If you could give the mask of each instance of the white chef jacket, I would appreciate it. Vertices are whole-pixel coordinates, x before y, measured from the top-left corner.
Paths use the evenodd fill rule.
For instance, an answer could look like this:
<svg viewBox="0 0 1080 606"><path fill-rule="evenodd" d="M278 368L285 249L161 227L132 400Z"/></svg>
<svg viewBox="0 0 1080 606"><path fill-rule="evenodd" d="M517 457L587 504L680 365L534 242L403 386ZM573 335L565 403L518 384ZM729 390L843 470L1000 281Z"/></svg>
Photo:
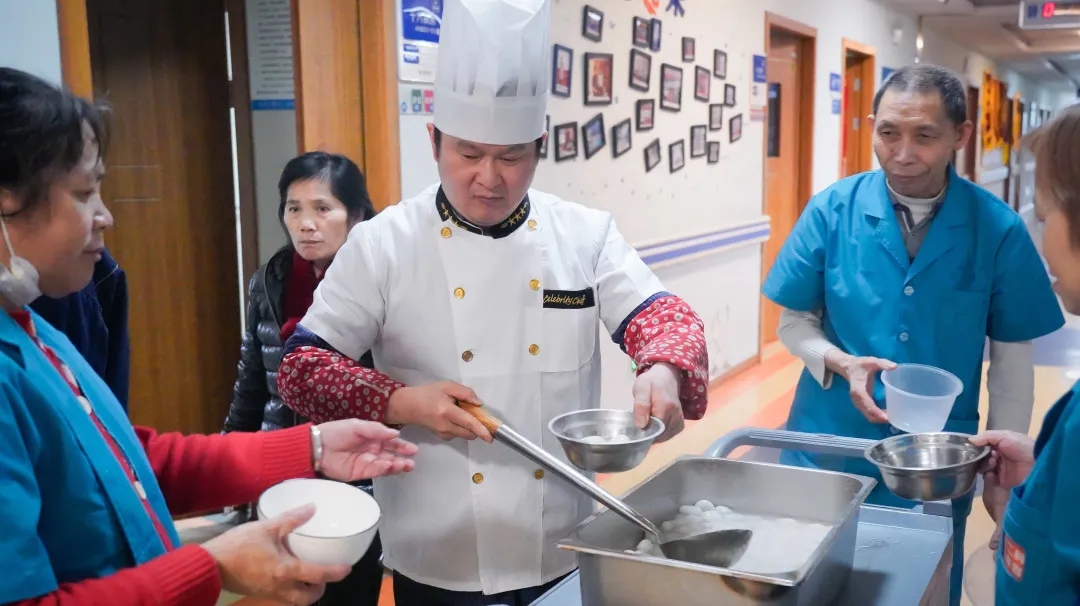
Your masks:
<svg viewBox="0 0 1080 606"><path fill-rule="evenodd" d="M620 340L625 321L664 287L617 230L611 215L532 190L496 237L482 235L454 212L436 185L354 227L320 285L302 325L354 360L371 348L376 369L411 387L445 379L471 386L489 410L534 443L565 460L561 447L547 429L548 420L567 411L600 407L600 353L597 321ZM460 440L444 441L420 426L407 426L401 436L420 445L414 472L375 480L375 495L383 511L380 530L386 566L418 582L448 590L496 593L541 585L575 569L576 557L555 544L594 510L590 500L502 444Z"/></svg>

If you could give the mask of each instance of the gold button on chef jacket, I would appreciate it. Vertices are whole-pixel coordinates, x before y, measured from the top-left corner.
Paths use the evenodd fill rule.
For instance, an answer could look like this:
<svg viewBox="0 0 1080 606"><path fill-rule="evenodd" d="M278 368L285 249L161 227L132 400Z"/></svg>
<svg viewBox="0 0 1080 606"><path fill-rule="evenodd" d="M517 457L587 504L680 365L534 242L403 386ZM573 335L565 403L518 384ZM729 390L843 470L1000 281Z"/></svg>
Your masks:
<svg viewBox="0 0 1080 606"><path fill-rule="evenodd" d="M398 203L353 229L322 282L302 325L354 360L371 348L377 369L410 386L450 379L471 387L492 413L557 457L566 460L556 438L545 429L549 419L564 412L601 406L598 323L610 336L641 303L665 289L616 229L610 215L532 189L505 230L478 229L440 204L437 185L412 198ZM404 427L402 437L420 445L414 472L375 479L375 491L383 512L380 529L387 566L418 582L458 591L501 592L540 585L574 569L576 557L555 545L594 510L591 500L561 482L536 481L542 476L528 460L501 444L457 439L445 442L417 425ZM524 288L537 280L539 288Z"/></svg>

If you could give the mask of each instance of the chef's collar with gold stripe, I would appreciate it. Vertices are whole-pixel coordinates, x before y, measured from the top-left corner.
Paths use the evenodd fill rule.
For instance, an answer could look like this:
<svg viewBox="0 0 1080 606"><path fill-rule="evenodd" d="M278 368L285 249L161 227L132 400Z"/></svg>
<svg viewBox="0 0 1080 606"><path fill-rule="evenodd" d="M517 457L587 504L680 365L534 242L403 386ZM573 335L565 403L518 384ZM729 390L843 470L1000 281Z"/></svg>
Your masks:
<svg viewBox="0 0 1080 606"><path fill-rule="evenodd" d="M476 225L470 222L460 215L450 203L441 187L436 194L436 206L441 218L444 222L449 221L461 228L472 233L498 239L508 236L525 223L531 209L531 205L527 195L522 201L506 219L495 225L486 227Z"/></svg>

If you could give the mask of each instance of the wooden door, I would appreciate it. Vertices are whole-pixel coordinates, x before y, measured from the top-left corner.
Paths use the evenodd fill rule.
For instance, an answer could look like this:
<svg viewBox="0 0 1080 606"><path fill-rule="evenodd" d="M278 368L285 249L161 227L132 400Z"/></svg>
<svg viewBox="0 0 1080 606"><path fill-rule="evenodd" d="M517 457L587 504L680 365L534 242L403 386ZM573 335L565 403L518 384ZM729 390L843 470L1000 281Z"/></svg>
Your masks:
<svg viewBox="0 0 1080 606"><path fill-rule="evenodd" d="M864 149L865 143L863 133L865 115L861 115L864 104L863 95L872 94L863 84L863 63L867 58L864 56L849 52L847 56L842 90L844 95L842 110L843 136L843 160L840 178L854 175L869 169L864 165L863 158L869 156L869 149Z"/></svg>
<svg viewBox="0 0 1080 606"><path fill-rule="evenodd" d="M767 274L792 228L805 201L799 199L800 172L802 168L799 151L801 80L799 72L800 61L801 38L781 30L774 29L771 34L770 47L768 52L767 75L771 95L777 95L771 110L778 113L778 141L772 152L766 154L765 211L771 222L771 235L763 248L763 276ZM780 312L779 306L762 297L762 342L766 344L775 341Z"/></svg>
<svg viewBox="0 0 1080 606"><path fill-rule="evenodd" d="M977 142L982 133L979 116L980 104L980 88L969 86L967 90L967 120L973 124L974 130L964 149L964 157L963 176L975 182L977 169Z"/></svg>
<svg viewBox="0 0 1080 606"><path fill-rule="evenodd" d="M222 0L87 0L94 90L111 104L113 113L103 196L115 217L116 225L105 240L127 275L130 296L131 370L130 409L133 422L165 430L211 433L220 429L231 396L240 339L240 324L235 206L234 201L224 6Z"/></svg>

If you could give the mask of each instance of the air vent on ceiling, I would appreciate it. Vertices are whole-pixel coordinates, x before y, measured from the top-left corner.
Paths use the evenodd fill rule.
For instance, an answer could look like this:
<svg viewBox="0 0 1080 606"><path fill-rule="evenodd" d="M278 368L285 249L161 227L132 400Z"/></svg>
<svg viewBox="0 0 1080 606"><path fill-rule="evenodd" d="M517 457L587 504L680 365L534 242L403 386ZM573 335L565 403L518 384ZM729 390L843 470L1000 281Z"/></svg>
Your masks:
<svg viewBox="0 0 1080 606"><path fill-rule="evenodd" d="M968 0L970 4L977 8L990 7L1015 6L1020 4L1017 0Z"/></svg>

